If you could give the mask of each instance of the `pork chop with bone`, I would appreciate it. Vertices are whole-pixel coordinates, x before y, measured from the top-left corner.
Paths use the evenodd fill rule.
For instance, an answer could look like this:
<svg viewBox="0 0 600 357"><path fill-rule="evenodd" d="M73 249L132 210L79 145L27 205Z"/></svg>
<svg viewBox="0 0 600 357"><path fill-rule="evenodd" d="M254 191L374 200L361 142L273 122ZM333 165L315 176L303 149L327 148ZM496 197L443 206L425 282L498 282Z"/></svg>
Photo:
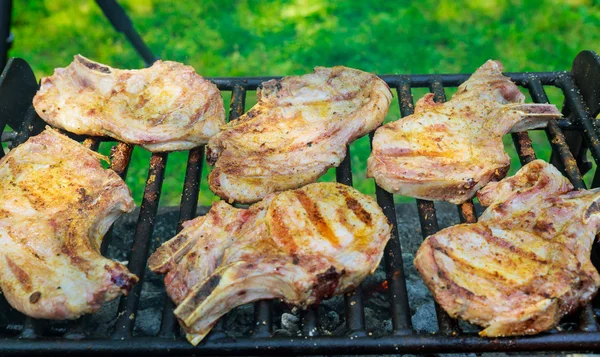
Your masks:
<svg viewBox="0 0 600 357"><path fill-rule="evenodd" d="M208 139L219 131L220 125L224 124L225 115L222 98L216 86L196 73L192 67L170 61L157 61L149 68L138 70L124 70L112 68L77 55L72 63L65 68L57 68L52 76L42 78L40 88L33 100L33 104L39 116L52 126L77 134L92 136L108 136L127 143L141 146L153 152L187 150L207 143Z"/></svg>
<svg viewBox="0 0 600 357"><path fill-rule="evenodd" d="M377 128L383 121L388 111L392 95L386 83L375 75L354 69L339 66L331 68L316 67L314 73L264 82L257 92L258 103L244 115L222 127L222 131L210 139L207 149L207 162L215 166L208 179L211 190L219 196L231 202L250 203L257 202L269 193L297 188L315 181L331 167L337 167L345 157L347 144Z"/></svg>
<svg viewBox="0 0 600 357"><path fill-rule="evenodd" d="M391 227L381 209L373 199L348 186L332 183L315 183L296 190L268 195L264 200L245 209L235 208L222 201L215 203L208 214L185 223L184 228L177 236L162 245L149 259L149 267L152 271L165 274L165 286L168 294L178 306L174 312L192 344L196 345L207 335L220 317L237 306L258 300L279 298L291 304L303 307L356 288L378 265L391 232Z"/></svg>
<svg viewBox="0 0 600 357"><path fill-rule="evenodd" d="M590 302L600 286L600 276L590 260L592 243L600 230L600 189L573 191L573 186L555 167L541 160L536 160L526 165L512 177L489 184L477 194L481 204L488 206L477 223L457 225L440 231L425 240L416 254L415 265L440 306L452 316L485 327L479 335L491 337L535 334L555 327L563 316Z"/></svg>
<svg viewBox="0 0 600 357"><path fill-rule="evenodd" d="M505 176L510 166L510 158L504 151L502 139L506 133L546 127L548 121L561 116L556 107L550 104L524 104L525 97L510 79L502 75L502 67L499 62L489 60L482 66L465 82L459 88L449 101L442 103L435 103L431 92L417 102L414 114L385 125L376 130L373 140L373 148L367 164L367 176L375 179L376 183L388 192L429 200L442 200L457 204L462 203L473 197L475 193L493 179L498 180Z"/></svg>
<svg viewBox="0 0 600 357"><path fill-rule="evenodd" d="M113 171L102 167L100 160L107 158L84 147L50 128L9 152L0 162L0 288L10 305L25 314L35 318L56 319L75 319L83 314L95 312L105 303L127 293L138 280L124 265L106 258L100 254L100 248L104 235L112 224L122 213L133 211L134 203L129 190L124 181Z"/></svg>

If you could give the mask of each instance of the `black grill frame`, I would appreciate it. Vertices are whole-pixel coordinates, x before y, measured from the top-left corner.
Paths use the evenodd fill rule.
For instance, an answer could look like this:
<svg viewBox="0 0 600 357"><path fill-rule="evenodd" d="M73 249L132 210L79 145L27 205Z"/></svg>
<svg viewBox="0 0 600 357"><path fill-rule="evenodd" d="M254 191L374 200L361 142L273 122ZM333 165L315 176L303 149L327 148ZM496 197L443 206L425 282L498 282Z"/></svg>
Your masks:
<svg viewBox="0 0 600 357"><path fill-rule="evenodd" d="M136 315L143 282L136 284L129 296L121 298L118 317L113 334L102 339L90 339L85 336L86 316L72 323L66 331L61 331L62 338L42 336L41 322L28 318L23 326L0 327L0 354L86 353L99 354L111 353L243 355L286 354L381 354L516 351L600 351L600 334L593 306L589 305L579 311L579 330L570 332L546 333L530 337L488 339L461 333L456 322L436 306L440 332L434 335L416 333L412 330L406 286L393 195L376 186L376 198L394 228L384 255L393 330L392 334L377 338L369 336L365 328L363 304L360 290L345 297L347 334L343 336L319 336L317 332L306 338L309 331L314 331L317 323L316 309L312 308L302 313L304 337L271 337L272 325L271 303L266 300L255 304L255 317L258 322L252 336L235 340L225 336L221 322L198 347L193 347L179 333L177 322L172 312L173 304L169 301L165 302L160 331L156 337L133 337L134 320L129 317ZM565 118L549 125L545 130L553 150L553 161L577 188L586 188L580 170L584 165L576 160L570 149L583 146L589 148L596 163L600 162L600 140L595 118L600 102L600 57L590 51L584 51L576 58L572 72L506 73L516 84L529 90L534 103L548 102L543 86L555 86L561 89L565 97L564 110ZM17 132L11 135L13 147L43 130L45 124L31 107L31 100L38 86L29 65L22 59L11 59L0 78L0 135L8 123ZM168 154L158 153L151 156L147 182L140 210L128 267L142 279L159 202ZM446 100L444 88L457 86L469 78L468 74L442 75L385 75L379 76L398 94L401 116L405 117L413 112L412 88L429 88L438 102ZM204 156L204 146L189 151L177 231L181 230L181 223L195 216ZM229 120L233 120L244 113L246 93L257 89L261 82L279 77L249 77L245 78L211 78L221 91L231 91ZM434 205L430 201L416 200L424 239L439 230ZM117 143L111 152L111 168L125 178L133 149L132 145ZM532 161L535 156L528 133L511 134L522 164ZM336 171L336 180L352 186L352 173L349 152ZM472 201L458 206L461 222L476 222L476 216ZM101 141L114 141L109 138L87 138L75 136L91 149L97 150ZM104 254L113 237L109 231L101 248ZM563 130L578 134L566 139ZM595 243L593 261L598 262ZM11 329L19 334L8 333Z"/></svg>

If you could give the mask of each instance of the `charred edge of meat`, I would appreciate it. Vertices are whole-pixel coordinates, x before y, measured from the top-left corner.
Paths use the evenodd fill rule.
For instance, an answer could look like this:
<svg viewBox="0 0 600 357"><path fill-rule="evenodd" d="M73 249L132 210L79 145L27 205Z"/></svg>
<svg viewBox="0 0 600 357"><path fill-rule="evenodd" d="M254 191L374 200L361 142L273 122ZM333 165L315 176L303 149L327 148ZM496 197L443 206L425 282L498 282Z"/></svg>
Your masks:
<svg viewBox="0 0 600 357"><path fill-rule="evenodd" d="M496 169L493 175L493 180L495 181L499 181L506 177L507 174L510 168L510 165L508 165L501 168Z"/></svg>
<svg viewBox="0 0 600 357"><path fill-rule="evenodd" d="M206 160L209 165L214 166L219 156L218 153L211 149L211 148L208 144L206 147Z"/></svg>
<svg viewBox="0 0 600 357"><path fill-rule="evenodd" d="M106 266L104 268L108 270L111 277L111 281L119 288L127 293L132 289L133 285L138 282L137 276L128 274L120 270L110 267Z"/></svg>
<svg viewBox="0 0 600 357"><path fill-rule="evenodd" d="M257 87L257 91L261 91L265 89L265 86L268 90L269 88L270 87L275 87L276 91L280 91L282 89L282 85L281 83L282 79L271 79L271 80L263 82L260 83Z"/></svg>
<svg viewBox="0 0 600 357"><path fill-rule="evenodd" d="M345 269L338 273L334 266L330 266L330 268L325 272L317 275L317 279L314 285L314 295L316 299L315 303L319 303L322 300L328 299L333 296L335 290L339 284L341 277L346 274Z"/></svg>
<svg viewBox="0 0 600 357"><path fill-rule="evenodd" d="M82 57L78 56L76 58L79 63L80 63L89 69L92 70L103 73L107 74L111 74L111 69L98 63L94 62L92 62Z"/></svg>

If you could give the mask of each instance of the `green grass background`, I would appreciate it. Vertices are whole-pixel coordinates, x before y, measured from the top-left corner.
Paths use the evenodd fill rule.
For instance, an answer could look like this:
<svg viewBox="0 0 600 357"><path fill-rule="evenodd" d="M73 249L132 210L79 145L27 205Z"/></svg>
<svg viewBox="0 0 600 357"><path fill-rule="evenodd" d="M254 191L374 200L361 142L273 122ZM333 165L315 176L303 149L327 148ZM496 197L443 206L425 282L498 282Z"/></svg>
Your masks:
<svg viewBox="0 0 600 357"><path fill-rule="evenodd" d="M302 0L291 1L275 0L240 1L212 0L196 1L120 0L147 44L160 58L178 61L191 65L203 76L243 76L303 74L311 71L314 66L344 65L376 73L432 73L471 72L489 58L502 60L507 71L535 71L568 70L576 54L583 49L600 50L600 3L596 1L431 1L383 1L361 0L348 1ZM77 53L118 68L141 68L143 63L124 37L113 29L94 1L40 0L14 2L13 27L15 42L10 55L24 58L31 64L38 78L51 74L54 68L66 66ZM161 203L165 205L179 205L187 153L172 153L169 158ZM374 193L373 181L365 179L366 158L369 152L368 138L362 138L351 147L355 186L365 193ZM136 147L127 181L138 203L142 197L150 154ZM545 135L539 132L531 134L538 157L547 159L551 153ZM206 170L204 170L200 203L206 204L215 199L206 186ZM514 162L512 172L518 168L518 162L509 136L504 140ZM550 100L561 106L563 97L557 89L549 89ZM387 120L395 120L400 116L396 99L392 104ZM413 92L416 100L427 91L418 89ZM255 101L255 95L247 98L247 110ZM224 92L225 105L229 103L230 93ZM103 144L102 151L107 153L111 145ZM335 179L332 170L324 179ZM448 88L447 96L454 92Z"/></svg>

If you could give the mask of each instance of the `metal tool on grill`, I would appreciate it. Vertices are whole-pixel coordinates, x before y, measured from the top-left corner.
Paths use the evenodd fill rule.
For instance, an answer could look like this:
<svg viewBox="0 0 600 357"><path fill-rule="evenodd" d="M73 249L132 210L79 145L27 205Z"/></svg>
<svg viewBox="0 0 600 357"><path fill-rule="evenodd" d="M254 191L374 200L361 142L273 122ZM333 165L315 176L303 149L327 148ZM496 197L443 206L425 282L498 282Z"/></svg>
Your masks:
<svg viewBox="0 0 600 357"><path fill-rule="evenodd" d="M254 304L256 327L251 335L235 339L228 337L223 323L219 324L204 343L195 348L179 335L179 327L172 313L173 305L167 300L163 309L160 332L154 337L134 336L133 329L143 287L143 278L159 202L168 153L153 154L150 160L148 178L129 256L129 270L141 278L128 297L122 297L115 315L115 328L111 334L94 338L87 337L86 328L89 318L85 317L62 328L49 327L46 322L20 318L17 322L0 319L0 354L14 353L18 354L43 353L124 353L169 354L196 353L222 355L299 353L303 354L370 353L422 353L451 352L600 350L600 334L595 316L599 311L599 306L587 306L579 312L577 331L548 333L527 337L489 339L462 332L457 323L438 308L439 333L435 334L418 334L412 329L400 241L405 238L399 236L393 196L376 186L377 200L394 228L382 262L387 272L387 290L392 329L391 333L377 338L370 336L366 329L363 302L364 289L345 297L346 333L329 337L319 333L317 309L310 309L302 313L301 337L271 336L275 318L271 302L265 301ZM534 102L543 103L548 101L544 86L558 87L564 95L564 119L551 123L545 131L553 150L553 158L576 188L585 188L578 162L568 147L589 148L595 163L600 162L600 133L594 119L600 110L600 56L590 51L584 51L577 56L571 72L514 73L506 74L518 85L528 89ZM22 59L11 59L0 78L0 132L11 148L43 130L44 124L30 105L38 84L29 65ZM413 110L412 88L429 88L438 102L446 99L444 88L457 86L468 78L467 74L444 75L384 75L380 77L397 92L402 116L410 115ZM181 222L193 218L196 211L205 148L201 147L189 151L177 229L181 229ZM231 92L230 121L244 113L246 94L273 77L252 77L248 78L212 78L213 82L225 93ZM433 202L416 200L423 237L434 233L439 229ZM112 151L112 167L122 178L126 175L133 148L128 144L116 143ZM512 135L521 163L528 163L536 157L527 132ZM349 148L347 157L336 170L337 181L352 186L351 152ZM476 218L473 202L457 206L461 222L474 222ZM77 138L96 151L101 141L111 141L109 138ZM572 138L583 138L580 143L567 143L565 132ZM111 241L110 231L101 250L105 253ZM593 255L593 262L600 268L596 243ZM597 170L593 185L600 184L600 175ZM2 312L10 309L5 301L1 301ZM4 133L7 125L13 129L15 133Z"/></svg>

